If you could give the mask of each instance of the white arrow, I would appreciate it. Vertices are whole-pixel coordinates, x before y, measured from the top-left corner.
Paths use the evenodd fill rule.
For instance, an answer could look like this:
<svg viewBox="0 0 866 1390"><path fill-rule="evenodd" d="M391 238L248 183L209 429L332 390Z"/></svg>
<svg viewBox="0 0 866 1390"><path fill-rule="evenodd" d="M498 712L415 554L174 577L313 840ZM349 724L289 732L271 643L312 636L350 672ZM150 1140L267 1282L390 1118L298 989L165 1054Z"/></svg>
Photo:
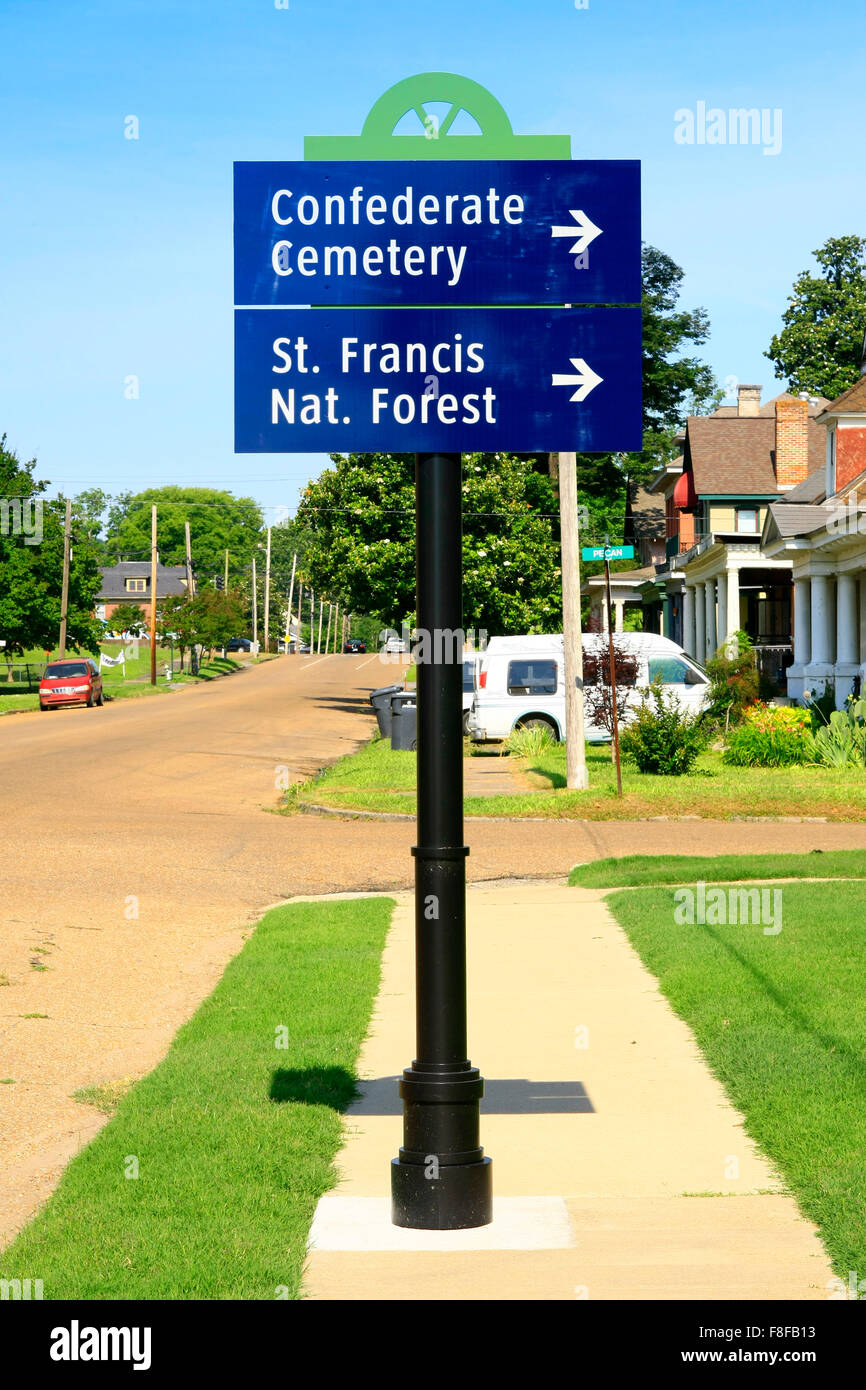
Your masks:
<svg viewBox="0 0 866 1390"><path fill-rule="evenodd" d="M555 386L575 386L579 388L570 396L571 401L582 402L586 397L603 379L587 365L583 358L570 358L571 363L576 369L576 374L553 374L551 383Z"/></svg>
<svg viewBox="0 0 866 1390"><path fill-rule="evenodd" d="M551 230L553 237L571 237L579 233L578 238L569 249L571 254L578 254L584 251L597 236L602 233L602 229L594 224L588 216L581 210L570 209L570 214L577 224L576 228L570 225L554 225Z"/></svg>

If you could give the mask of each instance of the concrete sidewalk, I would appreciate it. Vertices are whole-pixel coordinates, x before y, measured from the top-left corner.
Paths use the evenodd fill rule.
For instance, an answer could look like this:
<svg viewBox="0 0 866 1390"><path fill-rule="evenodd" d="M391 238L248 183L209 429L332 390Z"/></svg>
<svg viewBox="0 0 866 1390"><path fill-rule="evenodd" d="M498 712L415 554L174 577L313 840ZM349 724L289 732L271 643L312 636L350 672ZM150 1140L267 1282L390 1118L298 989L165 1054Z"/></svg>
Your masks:
<svg viewBox="0 0 866 1390"><path fill-rule="evenodd" d="M320 1201L312 1231L304 1294L315 1299L825 1299L832 1270L813 1227L799 1213L771 1166L743 1133L742 1121L701 1059L690 1031L672 1012L603 903L602 894L558 885L519 882L471 887L468 892L470 1007L470 1055L487 1080L481 1139L493 1162L495 1213L493 1225L473 1232L415 1232L395 1229L389 1221L389 1164L402 1139L395 1075L414 1057L412 896L400 894L383 961L383 979L360 1065L365 1093L348 1114L339 1187Z"/></svg>

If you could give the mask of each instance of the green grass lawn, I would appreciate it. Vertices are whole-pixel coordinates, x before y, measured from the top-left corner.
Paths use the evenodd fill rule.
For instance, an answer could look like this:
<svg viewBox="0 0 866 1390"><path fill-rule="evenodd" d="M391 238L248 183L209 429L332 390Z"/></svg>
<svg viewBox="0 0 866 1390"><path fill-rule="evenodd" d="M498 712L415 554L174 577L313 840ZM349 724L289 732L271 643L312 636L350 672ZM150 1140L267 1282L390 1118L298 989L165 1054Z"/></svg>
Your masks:
<svg viewBox="0 0 866 1390"><path fill-rule="evenodd" d="M818 767L762 768L733 768L723 765L719 752L702 753L693 772L680 778L642 774L628 764L623 765L623 798L616 797L616 781L609 746L588 745L586 754L590 785L588 792L568 791L565 787L565 748L559 745L542 756L528 760L506 757L506 764L525 775L532 790L513 795L466 797L463 805L468 816L522 816L558 819L629 819L654 816L690 816L717 819L747 816L812 816L842 821L866 819L866 776L855 771ZM412 812L415 783L415 754L392 751L388 740L376 740L338 762L312 781L295 788L287 799L287 809L295 809L299 800L347 809Z"/></svg>
<svg viewBox="0 0 866 1390"><path fill-rule="evenodd" d="M641 855L605 858L577 866L570 873L569 884L597 889L656 884L693 884L699 880L716 883L795 878L866 878L866 850L825 851L815 850L807 854L773 854L705 856L671 855L667 856Z"/></svg>
<svg viewBox="0 0 866 1390"><path fill-rule="evenodd" d="M91 1087L86 1098L104 1110L118 1104L113 1119L70 1164L44 1210L0 1257L0 1278L43 1278L45 1299L275 1299L280 1288L298 1298L308 1230L318 1198L334 1184L333 1160L342 1140L341 1112L355 1095L355 1064L379 981L380 959L393 902L380 898L286 906L269 912L225 972L217 988L179 1032L165 1060L118 1101L117 1088ZM287 1029L288 1047L276 1048L277 1028Z"/></svg>
<svg viewBox="0 0 866 1390"><path fill-rule="evenodd" d="M782 886L781 932L767 937L760 925L676 925L674 890L655 886L611 893L606 902L676 1012L690 1026L709 1065L744 1118L746 1130L778 1168L804 1213L817 1224L836 1272L847 1280L848 1271L866 1267L866 883L841 881L832 885L795 883ZM818 872L832 855L801 856L800 873ZM756 868L754 857L744 858L737 878L749 881ZM792 872L789 855L772 860L773 874ZM725 858L711 876L733 879L733 863ZM646 882L649 860L624 878ZM658 871L668 874L670 860L661 860ZM704 871L696 860L694 882Z"/></svg>

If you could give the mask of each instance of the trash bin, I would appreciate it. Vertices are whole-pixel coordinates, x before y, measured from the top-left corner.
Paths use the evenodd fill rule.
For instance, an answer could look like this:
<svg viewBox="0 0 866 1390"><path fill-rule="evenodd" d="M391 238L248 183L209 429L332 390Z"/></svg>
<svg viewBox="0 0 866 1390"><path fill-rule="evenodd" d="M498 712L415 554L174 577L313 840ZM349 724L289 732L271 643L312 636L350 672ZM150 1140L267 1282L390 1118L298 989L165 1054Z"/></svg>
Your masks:
<svg viewBox="0 0 866 1390"><path fill-rule="evenodd" d="M391 698L393 694L401 693L403 689L400 685L394 684L371 691L369 698L377 718L380 735L384 738L389 738L391 734Z"/></svg>
<svg viewBox="0 0 866 1390"><path fill-rule="evenodd" d="M400 691L391 695L391 746L393 750L414 751L416 747L417 729L417 705L415 692Z"/></svg>

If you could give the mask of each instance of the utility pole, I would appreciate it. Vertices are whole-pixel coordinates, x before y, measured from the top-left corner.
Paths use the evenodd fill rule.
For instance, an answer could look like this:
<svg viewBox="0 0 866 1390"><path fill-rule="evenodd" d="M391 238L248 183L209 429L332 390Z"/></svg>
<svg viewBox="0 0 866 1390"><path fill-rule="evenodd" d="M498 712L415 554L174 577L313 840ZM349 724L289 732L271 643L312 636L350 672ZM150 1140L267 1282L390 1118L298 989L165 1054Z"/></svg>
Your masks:
<svg viewBox="0 0 866 1390"><path fill-rule="evenodd" d="M187 580L187 601L191 602L195 596L195 583L192 566L190 524L188 519L185 523L185 549ZM191 646L190 663L191 674L195 676L198 672L198 661L197 646L194 641Z"/></svg>
<svg viewBox="0 0 866 1390"><path fill-rule="evenodd" d="M331 629L333 613L333 605L329 604L328 620L325 644L325 654L327 655L329 652Z"/></svg>
<svg viewBox="0 0 866 1390"><path fill-rule="evenodd" d="M321 655L321 644L323 620L323 610L324 600L320 597L319 604L319 619L318 630L317 655Z"/></svg>
<svg viewBox="0 0 866 1390"><path fill-rule="evenodd" d="M334 654L337 654L338 650L338 629L340 609L339 608L339 604L335 605L334 622Z"/></svg>
<svg viewBox="0 0 866 1390"><path fill-rule="evenodd" d="M269 650L269 633L270 593L271 555L271 526L267 530L266 563L264 598L264 647L266 654Z"/></svg>
<svg viewBox="0 0 866 1390"><path fill-rule="evenodd" d="M609 537L605 535L605 555L604 564L606 595L608 638L609 666L612 705L613 741L617 780L617 794L620 798L623 794L619 739L614 638L614 628L612 612L610 577L610 561L607 553L609 546Z"/></svg>
<svg viewBox="0 0 866 1390"><path fill-rule="evenodd" d="M229 567L229 550L225 549L224 572L224 591L228 593Z"/></svg>
<svg viewBox="0 0 866 1390"><path fill-rule="evenodd" d="M67 499L65 505L64 538L61 606L61 618L59 644L59 655L61 659L65 658L67 635L69 574L70 564L71 524L71 499Z"/></svg>
<svg viewBox="0 0 866 1390"><path fill-rule="evenodd" d="M257 597L257 583L256 560L255 555L253 555L252 562L252 608L253 630L253 654L257 655L258 639L258 620Z"/></svg>
<svg viewBox="0 0 866 1390"><path fill-rule="evenodd" d="M152 508L151 569L151 601L150 624L150 682L152 686L156 686L156 627L157 605L157 506L153 503Z"/></svg>
<svg viewBox="0 0 866 1390"><path fill-rule="evenodd" d="M575 453L559 453L559 478L565 694L567 788L585 790L589 786L585 757L583 666L581 631L580 560L576 460Z"/></svg>
<svg viewBox="0 0 866 1390"><path fill-rule="evenodd" d="M195 584L192 567L190 525L188 519L185 523L185 559L187 575L187 596L192 599L195 595Z"/></svg>
<svg viewBox="0 0 866 1390"><path fill-rule="evenodd" d="M315 595L311 585L310 592L310 619L309 654L313 654L314 647L315 621Z"/></svg>
<svg viewBox="0 0 866 1390"><path fill-rule="evenodd" d="M294 592L297 555L295 551L293 558L288 605L288 611L285 646L287 655L290 652L292 611ZM301 605L299 601L299 612L298 635L296 650L296 655L300 645L300 609Z"/></svg>

